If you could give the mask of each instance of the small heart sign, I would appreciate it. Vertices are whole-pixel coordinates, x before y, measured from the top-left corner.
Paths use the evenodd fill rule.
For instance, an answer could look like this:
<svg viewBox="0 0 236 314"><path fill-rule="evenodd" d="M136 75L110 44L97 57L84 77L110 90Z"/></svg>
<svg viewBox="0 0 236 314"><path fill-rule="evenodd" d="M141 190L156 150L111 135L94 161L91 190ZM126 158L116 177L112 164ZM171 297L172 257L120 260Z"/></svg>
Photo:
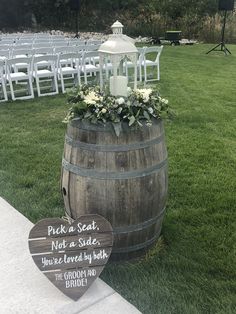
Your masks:
<svg viewBox="0 0 236 314"><path fill-rule="evenodd" d="M31 229L28 240L30 252L35 263L39 269L54 285L66 295L76 301L81 297L101 273L109 258L112 250L113 240L112 228L109 222L104 218L98 215L85 215L80 217L71 224L68 223L61 219L54 218L41 220Z"/></svg>

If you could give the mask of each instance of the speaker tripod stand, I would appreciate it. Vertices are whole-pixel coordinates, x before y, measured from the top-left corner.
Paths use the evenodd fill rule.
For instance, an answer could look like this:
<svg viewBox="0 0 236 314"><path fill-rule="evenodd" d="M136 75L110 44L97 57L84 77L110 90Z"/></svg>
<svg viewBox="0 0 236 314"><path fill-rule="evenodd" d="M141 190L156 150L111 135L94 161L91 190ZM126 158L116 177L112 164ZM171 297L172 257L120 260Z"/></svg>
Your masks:
<svg viewBox="0 0 236 314"><path fill-rule="evenodd" d="M76 33L74 37L75 38L80 38L79 31L79 10L78 8L75 12L75 17L76 29Z"/></svg>
<svg viewBox="0 0 236 314"><path fill-rule="evenodd" d="M224 17L222 29L222 33L221 42L207 52L206 54L208 54L213 51L221 51L225 53L225 55L230 54L231 54L230 50L226 47L225 42L225 38L224 40L225 34L225 30L226 20L227 12L225 9L224 16Z"/></svg>

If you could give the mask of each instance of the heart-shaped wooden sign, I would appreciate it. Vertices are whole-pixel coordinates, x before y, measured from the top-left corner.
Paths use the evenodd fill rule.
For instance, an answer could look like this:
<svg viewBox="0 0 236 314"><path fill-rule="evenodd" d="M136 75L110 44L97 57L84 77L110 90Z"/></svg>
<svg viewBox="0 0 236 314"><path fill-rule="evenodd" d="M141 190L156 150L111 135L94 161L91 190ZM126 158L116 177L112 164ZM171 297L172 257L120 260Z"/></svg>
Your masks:
<svg viewBox="0 0 236 314"><path fill-rule="evenodd" d="M112 250L113 240L112 228L109 222L104 218L98 215L85 215L80 217L71 224L68 223L61 219L52 218L39 221L31 230L29 236L29 249L35 263L42 273L60 290L66 295L74 300L78 300L91 285L100 274L108 260Z"/></svg>

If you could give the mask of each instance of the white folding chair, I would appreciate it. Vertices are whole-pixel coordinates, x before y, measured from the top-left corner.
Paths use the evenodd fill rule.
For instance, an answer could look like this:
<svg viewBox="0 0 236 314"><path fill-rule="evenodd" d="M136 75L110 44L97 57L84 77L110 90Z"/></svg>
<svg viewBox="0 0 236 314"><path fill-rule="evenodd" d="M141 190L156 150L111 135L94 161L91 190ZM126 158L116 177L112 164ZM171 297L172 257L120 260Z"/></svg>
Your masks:
<svg viewBox="0 0 236 314"><path fill-rule="evenodd" d="M14 39L9 39L7 38L5 39L6 38L2 39L0 43L6 45L10 45L14 44Z"/></svg>
<svg viewBox="0 0 236 314"><path fill-rule="evenodd" d="M47 42L41 41L43 42L34 42L33 45L34 50L35 48L39 48L48 47L46 48L52 47L52 43L48 41Z"/></svg>
<svg viewBox="0 0 236 314"><path fill-rule="evenodd" d="M29 43L17 42L13 47L13 48L22 49L32 49L33 45L33 43Z"/></svg>
<svg viewBox="0 0 236 314"><path fill-rule="evenodd" d="M21 43L17 42L14 46L11 47L14 49L32 49L32 45L34 44L30 43Z"/></svg>
<svg viewBox="0 0 236 314"><path fill-rule="evenodd" d="M34 51L34 56L37 57L49 54L52 55L54 53L54 49L51 47L42 47L38 48L35 48Z"/></svg>
<svg viewBox="0 0 236 314"><path fill-rule="evenodd" d="M62 92L65 93L65 80L73 78L73 82L75 86L80 85L81 85L80 73L80 69L79 58L78 53L64 53L59 55L58 62L58 76L61 81L61 84Z"/></svg>
<svg viewBox="0 0 236 314"><path fill-rule="evenodd" d="M57 70L57 64L58 56L52 55L43 55L45 56L34 57L33 60L33 77L35 78L38 96L41 97L39 96L53 95L58 94ZM48 81L49 79L51 82L52 91L50 92L45 92L43 93L41 92L40 83ZM46 65L44 69L42 69L43 62Z"/></svg>
<svg viewBox="0 0 236 314"><path fill-rule="evenodd" d="M76 46L85 45L86 43L86 42L81 40L75 39L71 39L68 41L68 45L71 46Z"/></svg>
<svg viewBox="0 0 236 314"><path fill-rule="evenodd" d="M86 51L97 51L99 49L100 45L98 44L87 44L86 47Z"/></svg>
<svg viewBox="0 0 236 314"><path fill-rule="evenodd" d="M64 40L62 41L52 41L52 46L55 47L63 47L68 45L68 42Z"/></svg>
<svg viewBox="0 0 236 314"><path fill-rule="evenodd" d="M76 53L77 51L76 47L70 46L66 46L62 47L55 47L54 50L54 54L59 55L61 54ZM60 58L59 62L60 64L66 66L64 65L69 65L70 67L70 61L69 64L67 59ZM78 58L77 56L76 60Z"/></svg>
<svg viewBox="0 0 236 314"><path fill-rule="evenodd" d="M49 40L51 37L51 35L43 33L36 33L35 35L35 39L40 40Z"/></svg>
<svg viewBox="0 0 236 314"><path fill-rule="evenodd" d="M62 46L60 47L54 47L54 52L55 54L68 53L76 52L77 50L75 47L71 46Z"/></svg>
<svg viewBox="0 0 236 314"><path fill-rule="evenodd" d="M109 72L111 76L113 72L113 65L110 61L110 58L107 56L102 59L104 60L100 60L100 57L99 59L99 64L97 65L99 69L99 72L102 67L102 76L105 72L105 76L104 78L107 82L109 78ZM101 73L100 74L101 76Z"/></svg>
<svg viewBox="0 0 236 314"><path fill-rule="evenodd" d="M142 80L142 65L144 53L144 50L147 48L137 48L138 52L137 61L137 70L139 77L140 83ZM125 72L128 79L129 77L129 69L133 69L134 67L134 65L132 61L126 60L124 64L125 70Z"/></svg>
<svg viewBox="0 0 236 314"><path fill-rule="evenodd" d="M23 58L18 58L8 59L6 62L6 78L9 83L11 94L12 100L21 99L27 99L34 98L34 95L32 81L32 57L27 57ZM16 97L15 95L14 86L13 82L14 83L18 82L26 82L27 84L27 94L28 95ZM12 72L12 69L14 69L16 65L20 65L18 64L24 64L24 72Z"/></svg>
<svg viewBox="0 0 236 314"><path fill-rule="evenodd" d="M0 49L3 50L11 49L12 47L12 45L6 44L2 44L0 41Z"/></svg>
<svg viewBox="0 0 236 314"><path fill-rule="evenodd" d="M32 36L27 37L29 36L25 37L23 37L19 38L16 42L16 44L32 44L34 39L34 37Z"/></svg>
<svg viewBox="0 0 236 314"><path fill-rule="evenodd" d="M2 96L0 99L0 102L7 101L8 99L7 93L6 90L5 75L4 77L5 68L5 64L3 60L0 60L0 84L2 91L2 93L1 92L0 95L2 94Z"/></svg>
<svg viewBox="0 0 236 314"><path fill-rule="evenodd" d="M13 48L11 52L11 58L23 58L32 57L34 52L32 48ZM26 63L19 62L19 63L14 64L14 68L13 66L14 72L18 72L20 68L22 70L27 68L28 64Z"/></svg>
<svg viewBox="0 0 236 314"><path fill-rule="evenodd" d="M85 51L87 51L87 45L80 45L76 46L78 52Z"/></svg>
<svg viewBox="0 0 236 314"><path fill-rule="evenodd" d="M34 52L32 48L27 48L19 47L21 48L16 47L16 48L14 47L11 52L11 57L14 58L24 58L30 56L32 56Z"/></svg>
<svg viewBox="0 0 236 314"><path fill-rule="evenodd" d="M152 47L146 47L144 50L143 56L143 60L141 62L141 70L143 67L144 71L144 83L152 81L160 80L160 56L163 49L163 46L154 46ZM156 71L157 75L155 78L154 72L151 79L148 79L147 74L147 67L152 68L152 73L156 67ZM154 60L152 60L148 59L152 56L154 57Z"/></svg>
<svg viewBox="0 0 236 314"><path fill-rule="evenodd" d="M94 51L93 52L85 51L83 54L81 66L81 72L83 72L84 76L84 80L86 85L87 83L88 72L89 73L91 77L91 75L100 72L100 68L101 67L94 65L93 57L94 58L98 56L98 52Z"/></svg>
<svg viewBox="0 0 236 314"><path fill-rule="evenodd" d="M46 36L47 37L36 37L34 40L35 43L46 42L51 42L51 38Z"/></svg>
<svg viewBox="0 0 236 314"><path fill-rule="evenodd" d="M98 51L98 48L101 46L97 44L88 44L84 47L86 47L86 51L88 52L93 51ZM91 60L94 65L98 65L99 63L99 56L98 54L91 59L93 60Z"/></svg>
<svg viewBox="0 0 236 314"><path fill-rule="evenodd" d="M9 59L10 55L10 50L8 49L0 49L0 60L2 61L6 61L4 60Z"/></svg>
<svg viewBox="0 0 236 314"><path fill-rule="evenodd" d="M38 57L48 55L53 55L54 53L54 49L51 47L43 47L39 48L35 48L34 51L34 57ZM48 66L50 66L50 62L45 61L47 60L43 60L39 62L38 63L38 68L44 68Z"/></svg>
<svg viewBox="0 0 236 314"><path fill-rule="evenodd" d="M60 41L67 40L69 39L67 38L62 35L53 35L50 37L52 40L53 41L59 41L62 40Z"/></svg>
<svg viewBox="0 0 236 314"><path fill-rule="evenodd" d="M87 45L99 45L99 47L102 43L102 40L91 40L93 39L87 41Z"/></svg>

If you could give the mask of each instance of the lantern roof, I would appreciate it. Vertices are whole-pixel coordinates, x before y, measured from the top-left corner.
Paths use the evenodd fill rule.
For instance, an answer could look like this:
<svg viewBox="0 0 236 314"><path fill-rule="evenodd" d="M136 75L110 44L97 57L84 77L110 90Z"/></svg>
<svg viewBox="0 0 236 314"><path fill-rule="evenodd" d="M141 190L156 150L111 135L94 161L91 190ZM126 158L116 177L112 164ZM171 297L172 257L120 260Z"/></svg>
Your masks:
<svg viewBox="0 0 236 314"><path fill-rule="evenodd" d="M117 21L111 26L113 33L109 37L107 41L105 42L99 47L98 52L108 54L130 54L137 53L138 51L134 44L134 40L126 35L123 35L123 25L118 21Z"/></svg>

